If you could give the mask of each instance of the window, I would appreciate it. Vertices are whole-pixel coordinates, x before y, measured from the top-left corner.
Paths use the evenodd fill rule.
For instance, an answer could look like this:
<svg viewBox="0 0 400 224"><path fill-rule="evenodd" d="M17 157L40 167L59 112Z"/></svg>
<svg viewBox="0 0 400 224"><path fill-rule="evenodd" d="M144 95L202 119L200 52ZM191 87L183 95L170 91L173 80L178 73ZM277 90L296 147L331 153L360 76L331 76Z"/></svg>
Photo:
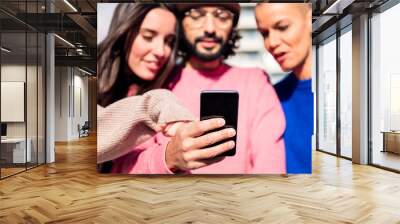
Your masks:
<svg viewBox="0 0 400 224"><path fill-rule="evenodd" d="M340 123L340 154L345 157L352 158L352 34L351 25L341 31L340 42Z"/></svg>
<svg viewBox="0 0 400 224"><path fill-rule="evenodd" d="M0 44L1 48L0 67L1 71L0 78L1 99L7 98L7 95L19 95L22 102L19 107L18 119L7 119L5 116L1 118L1 123L7 125L7 132L3 137L0 147L0 178L4 178L11 175L18 173L45 163L45 61L46 57L45 46L45 35L31 26L27 26L24 22L18 20L0 11L0 17L9 22L2 24L0 32ZM46 2L42 1L27 2L20 1L17 5L20 10L20 16L42 12L42 6ZM16 115L17 111L13 110L6 106L3 102L0 106L0 110L2 114ZM16 6L15 2L10 1L0 3L1 6Z"/></svg>
<svg viewBox="0 0 400 224"><path fill-rule="evenodd" d="M398 64L398 55L400 51L400 46L398 42L400 34L394 27L398 27L398 21L400 21L400 3L393 7L379 14L374 14L371 20L371 73L371 109L370 114L372 123L371 126L372 153L371 155L373 164L393 169L400 170L400 102L399 98L400 94L400 68Z"/></svg>
<svg viewBox="0 0 400 224"><path fill-rule="evenodd" d="M321 44L319 45L318 52L318 113L318 149L324 151L332 153L336 153L336 75L336 35L334 35Z"/></svg>

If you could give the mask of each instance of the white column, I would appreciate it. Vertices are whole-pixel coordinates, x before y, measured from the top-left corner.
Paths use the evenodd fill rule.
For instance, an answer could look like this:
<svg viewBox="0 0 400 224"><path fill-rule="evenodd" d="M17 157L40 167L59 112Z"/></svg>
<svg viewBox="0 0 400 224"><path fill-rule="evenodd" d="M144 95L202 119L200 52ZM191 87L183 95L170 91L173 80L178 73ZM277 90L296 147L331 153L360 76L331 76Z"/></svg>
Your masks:
<svg viewBox="0 0 400 224"><path fill-rule="evenodd" d="M46 37L46 62L47 60L46 73L46 116L47 114L46 121L46 163L51 163L55 161L55 148L54 144L55 128L55 68L55 49L54 34L47 34Z"/></svg>
<svg viewBox="0 0 400 224"><path fill-rule="evenodd" d="M50 163L55 162L55 146L54 142L55 130L55 45L54 34L50 33L46 35L46 95L46 163ZM54 12L54 7L50 1L46 1L46 12Z"/></svg>
<svg viewBox="0 0 400 224"><path fill-rule="evenodd" d="M364 14L359 17L353 19L352 30L353 31L352 38L353 53L352 58L353 65L352 68L353 72L352 89L352 93L353 97L352 102L352 159L354 163L361 164L368 164L368 59L368 15Z"/></svg>

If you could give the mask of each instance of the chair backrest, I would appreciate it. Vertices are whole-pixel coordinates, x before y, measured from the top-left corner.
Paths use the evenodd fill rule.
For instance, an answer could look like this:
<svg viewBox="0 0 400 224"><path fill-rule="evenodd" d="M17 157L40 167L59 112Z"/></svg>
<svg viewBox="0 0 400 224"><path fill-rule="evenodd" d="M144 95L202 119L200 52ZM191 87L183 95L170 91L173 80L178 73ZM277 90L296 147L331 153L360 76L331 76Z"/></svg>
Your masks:
<svg viewBox="0 0 400 224"><path fill-rule="evenodd" d="M85 121L84 126L83 124L82 128L89 129L90 125L89 127L89 121Z"/></svg>

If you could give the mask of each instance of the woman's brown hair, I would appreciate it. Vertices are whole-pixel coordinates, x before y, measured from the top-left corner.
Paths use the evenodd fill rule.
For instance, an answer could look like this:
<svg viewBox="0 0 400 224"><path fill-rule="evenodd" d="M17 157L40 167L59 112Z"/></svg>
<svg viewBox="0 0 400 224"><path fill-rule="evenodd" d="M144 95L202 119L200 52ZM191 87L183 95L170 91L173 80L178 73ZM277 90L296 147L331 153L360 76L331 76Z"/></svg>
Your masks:
<svg viewBox="0 0 400 224"><path fill-rule="evenodd" d="M107 37L99 44L98 49L97 62L98 86L97 103L104 107L116 101L125 97L130 84L135 83L139 85L139 90L137 94L141 94L149 90L157 88L161 88L164 84L169 74L175 66L175 58L179 37L176 38L170 57L167 63L161 68L159 73L153 81L144 81L130 71L133 74L125 74L126 63L132 43L138 32L142 22L149 11L155 8L162 8L170 11L175 14L175 10L170 4L154 3L119 3L114 12ZM179 24L177 21L176 32L177 36L179 33Z"/></svg>

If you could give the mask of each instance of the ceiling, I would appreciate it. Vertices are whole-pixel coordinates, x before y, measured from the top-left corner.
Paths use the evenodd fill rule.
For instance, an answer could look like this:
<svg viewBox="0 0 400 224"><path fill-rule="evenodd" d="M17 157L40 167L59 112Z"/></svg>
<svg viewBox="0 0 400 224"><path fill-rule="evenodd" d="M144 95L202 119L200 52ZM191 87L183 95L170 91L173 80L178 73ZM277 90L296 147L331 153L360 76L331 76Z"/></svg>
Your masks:
<svg viewBox="0 0 400 224"><path fill-rule="evenodd" d="M6 56L10 58L24 58L27 54L29 58L36 53L37 49L41 49L43 46L37 43L35 35L28 32L55 32L60 38L55 38L56 65L71 65L84 67L92 71L96 71L96 40L97 18L96 4L100 2L111 2L113 1L91 0L48 0L47 6L45 0L0 0L0 24L2 32L2 45L14 51ZM270 0L270 2L312 2L313 6L313 41L316 42L335 32L337 21L346 21L341 23L344 27L347 21L351 23L351 17L379 6L388 0L316 0L294 1L278 1ZM25 37L25 32L29 34Z"/></svg>
<svg viewBox="0 0 400 224"><path fill-rule="evenodd" d="M312 0L313 8L313 34L313 42L314 44L318 43L323 40L335 33L339 29L341 29L352 23L352 18L369 11L373 11L390 0Z"/></svg>
<svg viewBox="0 0 400 224"><path fill-rule="evenodd" d="M48 0L46 5L46 0L0 0L0 21L2 33L2 46L12 50L2 59L8 61L17 62L36 57L37 53L43 46L37 43L37 33L50 32L57 34L55 42L56 65L63 65L67 64L82 67L94 72L96 69L96 33L97 21L96 8L97 0ZM6 54L2 51L2 55Z"/></svg>

